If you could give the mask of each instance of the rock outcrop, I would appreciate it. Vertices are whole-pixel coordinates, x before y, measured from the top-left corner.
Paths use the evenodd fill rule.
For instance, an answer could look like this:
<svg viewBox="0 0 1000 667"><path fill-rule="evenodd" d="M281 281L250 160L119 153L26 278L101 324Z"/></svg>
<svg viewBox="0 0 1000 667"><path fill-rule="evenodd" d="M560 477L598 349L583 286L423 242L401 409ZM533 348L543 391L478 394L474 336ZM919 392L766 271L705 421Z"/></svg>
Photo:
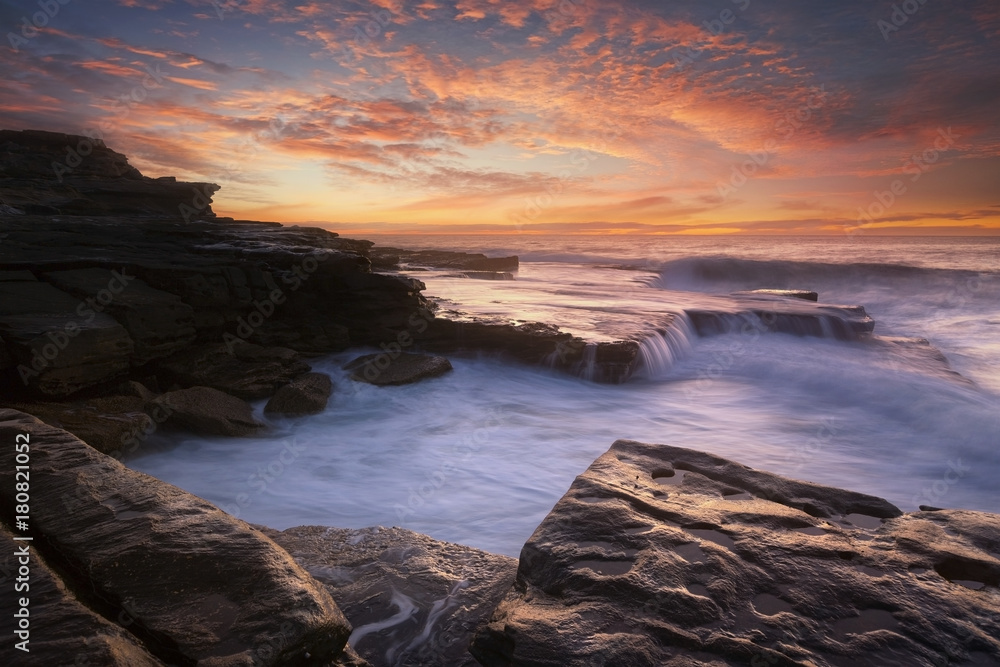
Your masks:
<svg viewBox="0 0 1000 667"><path fill-rule="evenodd" d="M789 665L817 667L859 665L1000 665L1000 516L961 510L924 511L906 514L884 500L862 494L791 480L689 449L619 440L576 481L522 548L515 585L473 643L472 652L484 665L590 666Z"/></svg>
<svg viewBox="0 0 1000 667"><path fill-rule="evenodd" d="M451 371L453 367L449 360L444 357L420 354L406 353L391 354L387 353L375 353L358 357L344 366L344 370L352 370L351 379L358 381L380 386L409 384L424 379L437 377Z"/></svg>
<svg viewBox="0 0 1000 667"><path fill-rule="evenodd" d="M27 532L34 538L29 547L46 561L31 564L47 577L53 570L78 604L56 599L52 608L66 617L47 620L67 629L52 632L55 639L74 628L88 627L96 638L95 652L107 646L122 650L118 664L149 664L140 646L162 663L214 667L262 665L324 665L342 659L351 665L359 662L343 650L352 629L327 591L266 536L208 503L170 485L131 470L66 433L16 411L0 409L0 440L11 444L3 449L0 489L3 522L12 526L15 507L15 441L29 443L31 512ZM70 640L50 645L60 658L44 664L71 664L76 656L60 652L75 645ZM58 599L58 583L39 591ZM115 620L116 628L93 617ZM11 587L4 587L5 602Z"/></svg>
<svg viewBox="0 0 1000 667"><path fill-rule="evenodd" d="M296 561L327 587L355 629L349 643L375 667L471 667L477 664L468 651L469 643L513 583L516 567L515 559L433 539L404 529L378 527L356 530L308 526L279 531L261 529L294 557Z"/></svg>
<svg viewBox="0 0 1000 667"><path fill-rule="evenodd" d="M0 199L8 213L52 215L104 215L153 216L180 219L195 217L213 217L210 200L220 186L207 183L184 183L170 177L156 179L145 177L128 163L127 157L108 148L102 140L83 136L32 130L18 131L0 130Z"/></svg>
<svg viewBox="0 0 1000 667"><path fill-rule="evenodd" d="M326 407L333 388L332 379L328 375L321 373L306 373L279 389L265 406L264 411L269 414L294 415L301 415L322 412Z"/></svg>
<svg viewBox="0 0 1000 667"><path fill-rule="evenodd" d="M153 400L152 404L154 408L160 408L168 417L166 421L202 434L239 437L253 435L266 426L254 417L252 407L240 399L213 388L196 386L165 393Z"/></svg>
<svg viewBox="0 0 1000 667"><path fill-rule="evenodd" d="M436 250L411 250L389 247L373 247L368 253L374 265L380 268L402 268L410 270L423 268L454 269L473 272L482 272L490 274L516 272L519 267L519 260L517 256L490 258L483 254Z"/></svg>
<svg viewBox="0 0 1000 667"><path fill-rule="evenodd" d="M20 609L19 598L26 597L29 601L25 651L15 647L24 639L12 632L0 652L7 667L35 667L39 665L99 665L103 667L162 667L163 663L148 652L137 638L79 602L42 558L31 547L29 542L14 542L14 534L4 525L0 523L0 541L15 553L27 545L29 556L18 556L17 561L24 559L30 572L29 588L16 593L12 576L0 589L0 605L5 613L14 614Z"/></svg>

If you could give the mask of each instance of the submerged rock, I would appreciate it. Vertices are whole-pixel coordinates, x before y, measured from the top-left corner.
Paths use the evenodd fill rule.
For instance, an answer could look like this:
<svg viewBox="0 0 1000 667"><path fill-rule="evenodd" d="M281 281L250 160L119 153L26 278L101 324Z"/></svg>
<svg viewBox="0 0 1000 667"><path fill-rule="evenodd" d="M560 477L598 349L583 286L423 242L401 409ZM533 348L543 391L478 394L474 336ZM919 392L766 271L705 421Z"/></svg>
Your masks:
<svg viewBox="0 0 1000 667"><path fill-rule="evenodd" d="M28 437L31 474L30 542L80 602L140 641L150 653L165 664L216 667L323 665L346 656L343 650L352 629L327 591L266 536L208 503L164 482L131 470L66 433L16 411L0 409L0 439L12 445L4 447L0 471L0 501L11 510L15 505L15 439ZM72 664L77 655L69 652L50 664ZM97 623L89 623L95 632L114 637Z"/></svg>
<svg viewBox="0 0 1000 667"><path fill-rule="evenodd" d="M295 557L297 562L324 583L354 627L349 643L375 667L471 667L478 664L468 652L468 646L477 629L484 624L513 582L517 563L515 559L437 540L405 529L377 527L355 530L308 526L281 531L262 530Z"/></svg>
<svg viewBox="0 0 1000 667"><path fill-rule="evenodd" d="M483 665L557 665L589 667L596 665L791 665L806 666L1000 664L1000 515L956 510L905 514L884 500L867 495L788 479L689 449L619 440L578 478L522 548L515 586L473 643L472 652Z"/></svg>
<svg viewBox="0 0 1000 667"><path fill-rule="evenodd" d="M185 427L199 434L241 437L254 434L267 426L255 418L251 406L242 400L210 387L192 387L163 394L152 401L153 405L169 415L167 422Z"/></svg>
<svg viewBox="0 0 1000 667"><path fill-rule="evenodd" d="M320 373L307 373L297 378L287 385L280 388L265 406L264 412L276 414L293 415L311 414L323 411L326 407L333 388L332 380L328 375Z"/></svg>
<svg viewBox="0 0 1000 667"><path fill-rule="evenodd" d="M451 362L444 357L409 353L399 353L394 357L388 353L378 353L360 356L347 364L342 368L352 371L351 379L381 386L409 384L424 379L440 376L452 370Z"/></svg>

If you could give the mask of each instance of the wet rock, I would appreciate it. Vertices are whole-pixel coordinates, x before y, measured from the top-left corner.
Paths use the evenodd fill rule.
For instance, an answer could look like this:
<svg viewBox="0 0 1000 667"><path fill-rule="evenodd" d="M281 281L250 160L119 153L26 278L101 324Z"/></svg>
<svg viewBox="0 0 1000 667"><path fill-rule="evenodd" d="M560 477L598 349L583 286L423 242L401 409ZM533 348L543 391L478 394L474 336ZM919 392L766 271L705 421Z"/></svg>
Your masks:
<svg viewBox="0 0 1000 667"><path fill-rule="evenodd" d="M170 355L190 345L195 340L194 311L177 296L151 287L126 270L89 269L50 272L43 276L46 281L87 303L90 309L100 309L114 317L128 332L135 345L131 360L132 365L142 365L152 360Z"/></svg>
<svg viewBox="0 0 1000 667"><path fill-rule="evenodd" d="M780 477L694 450L619 440L578 478L523 547L515 585L475 640L471 651L485 665L798 665L802 666L1000 664L1000 608L996 603L1000 581L1000 515L954 510L905 514L880 498Z"/></svg>
<svg viewBox="0 0 1000 667"><path fill-rule="evenodd" d="M444 357L409 353L399 353L394 357L388 353L362 355L343 366L344 370L352 370L351 379L381 386L409 384L424 379L440 376L452 370L451 362Z"/></svg>
<svg viewBox="0 0 1000 667"><path fill-rule="evenodd" d="M184 427L201 434L239 437L252 435L267 426L254 418L251 406L244 401L213 388L196 386L191 388L168 392L154 399L152 405L169 414L168 423Z"/></svg>
<svg viewBox="0 0 1000 667"><path fill-rule="evenodd" d="M290 553L314 577L324 583L354 627L350 644L375 667L464 667L478 664L468 652L469 642L511 586L516 568L515 559L441 541L397 527L389 528L378 527L354 530L309 526L280 531L262 530Z"/></svg>
<svg viewBox="0 0 1000 667"><path fill-rule="evenodd" d="M30 571L29 590L15 592L13 572L0 589L0 604L6 613L15 613L20 609L19 598L26 597L29 601L27 653L13 646L22 640L14 634L6 638L6 644L3 648L4 664L10 667L35 667L39 665L98 665L110 667L163 667L164 663L148 653L137 638L80 603L72 593L39 555L31 541L13 541L14 534L6 525L0 524L0 535L6 548L16 553L23 547L28 548L27 564ZM23 555L14 560L19 568Z"/></svg>
<svg viewBox="0 0 1000 667"><path fill-rule="evenodd" d="M352 629L328 593L271 540L208 503L170 485L131 470L66 433L16 411L0 410L0 439L13 444L18 435L30 439L32 543L81 601L106 619L116 619L157 658L167 664L218 666L281 665L323 665L340 657ZM4 447L0 471L0 499L9 512L14 508L14 446ZM67 655L54 664L71 664L75 656Z"/></svg>
<svg viewBox="0 0 1000 667"><path fill-rule="evenodd" d="M265 348L241 341L231 347L222 344L202 346L176 354L159 363L157 376L168 385L175 383L181 386L200 386L211 387L237 397L250 400L270 397L282 386L310 370L309 365L302 361L297 353L286 348Z"/></svg>
<svg viewBox="0 0 1000 667"><path fill-rule="evenodd" d="M46 283L30 281L2 281L0 285L0 333L3 337L7 353L12 361L8 371L21 385L48 396L66 396L86 387L108 381L127 372L134 349L133 341L124 328L108 314L90 309L85 304Z"/></svg>
<svg viewBox="0 0 1000 667"><path fill-rule="evenodd" d="M802 336L833 338L840 340L858 340L866 337L874 331L875 323L862 306L843 306L811 303L805 300L761 296L757 298L744 296L738 303L717 308L692 308L684 310L696 332L701 336L707 336L748 331L786 333Z"/></svg>
<svg viewBox="0 0 1000 667"><path fill-rule="evenodd" d="M326 407L333 388L332 380L328 375L321 373L307 373L295 379L291 383L280 388L268 402L264 409L265 413L289 415L301 415L322 412Z"/></svg>
<svg viewBox="0 0 1000 667"><path fill-rule="evenodd" d="M498 273L517 271L519 265L518 256L490 258L480 253L467 253L437 250L408 250L396 248L375 246L368 251L372 261L382 267L388 267L394 265L403 265L407 268L419 267L447 269L458 269L472 271Z"/></svg>
<svg viewBox="0 0 1000 667"><path fill-rule="evenodd" d="M816 302L818 301L818 293L814 291L785 289L757 289L755 290L735 292L736 295L754 295L773 296L799 299Z"/></svg>

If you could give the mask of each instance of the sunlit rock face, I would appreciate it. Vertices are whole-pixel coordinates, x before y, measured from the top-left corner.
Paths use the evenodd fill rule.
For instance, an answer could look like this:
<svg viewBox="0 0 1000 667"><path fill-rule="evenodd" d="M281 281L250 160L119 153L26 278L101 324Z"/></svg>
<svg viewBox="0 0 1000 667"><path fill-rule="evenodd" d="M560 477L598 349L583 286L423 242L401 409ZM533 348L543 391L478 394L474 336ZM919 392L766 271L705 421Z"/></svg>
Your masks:
<svg viewBox="0 0 1000 667"><path fill-rule="evenodd" d="M576 481L523 547L515 585L473 644L472 652L484 665L817 665L1000 665L1000 516L957 509L906 514L880 498L783 478L694 450L619 440Z"/></svg>
<svg viewBox="0 0 1000 667"><path fill-rule="evenodd" d="M61 603L50 608L63 616L59 623L92 630L98 640L89 655L96 657L104 647L120 645L135 661L99 664L150 664L141 646L161 664L214 666L325 665L337 660L359 664L343 651L352 629L327 591L265 535L212 505L173 486L127 468L69 434L16 411L0 409L0 438L9 443L28 441L30 464L30 548L46 561L46 568L38 566L39 578L59 577L42 591L58 597L52 587L68 589L81 604ZM6 446L0 472L0 499L6 508L2 520L10 529L15 501L15 448ZM35 664L74 664L73 642L41 641ZM13 586L3 586L4 609L12 609Z"/></svg>

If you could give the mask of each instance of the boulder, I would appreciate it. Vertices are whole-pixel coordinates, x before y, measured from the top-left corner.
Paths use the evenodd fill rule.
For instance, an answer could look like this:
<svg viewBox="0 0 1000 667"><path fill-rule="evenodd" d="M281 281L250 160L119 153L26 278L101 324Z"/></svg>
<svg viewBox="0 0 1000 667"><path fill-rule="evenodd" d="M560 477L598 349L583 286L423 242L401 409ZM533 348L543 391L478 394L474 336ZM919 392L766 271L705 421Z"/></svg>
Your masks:
<svg viewBox="0 0 1000 667"><path fill-rule="evenodd" d="M175 383L183 387L198 386L211 387L240 398L250 400L270 397L282 386L287 384L310 369L309 365L302 361L297 353L286 348L264 348L250 343L240 342L230 347L222 344L202 346L174 355L158 363L157 375L165 386Z"/></svg>
<svg viewBox="0 0 1000 667"><path fill-rule="evenodd" d="M13 541L15 536L6 525L0 524L0 535L6 548L17 554L23 547L28 549L27 564L30 571L29 589L19 592L15 591L14 567L0 588L0 607L12 614L20 609L19 601L23 596L29 599L29 632L26 652L14 647L21 638L8 638L3 649L4 664L10 667L35 667L39 665L98 665L110 667L164 667L164 663L150 654L137 638L82 604L51 569L29 541ZM10 559L20 567L23 556Z"/></svg>
<svg viewBox="0 0 1000 667"><path fill-rule="evenodd" d="M444 357L409 353L399 353L394 357L386 352L360 356L347 364L342 368L352 371L351 379L380 386L409 384L427 378L437 377L453 370L450 361Z"/></svg>
<svg viewBox="0 0 1000 667"><path fill-rule="evenodd" d="M128 332L135 345L131 361L132 365L143 365L154 359L168 356L190 345L196 337L193 309L177 296L151 287L124 268L117 270L90 268L46 273L44 280L84 301L94 309L100 308L116 319Z"/></svg>
<svg viewBox="0 0 1000 667"><path fill-rule="evenodd" d="M619 440L577 479L523 547L514 587L473 642L472 652L483 665L635 665L785 665L790 666L1000 664L1000 515L954 510L904 514L884 499L784 478L694 450Z"/></svg>
<svg viewBox="0 0 1000 667"><path fill-rule="evenodd" d="M0 409L0 440L12 444L3 448L0 472L0 500L11 514L15 506L15 440L28 440L31 471L31 506L29 526L33 546L81 602L106 619L113 619L163 663L207 667L321 665L339 659L352 629L327 591L266 536L208 503L164 482L131 470L66 433L16 411ZM71 664L76 656L68 654L49 664Z"/></svg>
<svg viewBox="0 0 1000 667"><path fill-rule="evenodd" d="M261 529L328 588L355 629L349 643L374 667L472 667L477 664L468 651L469 642L511 586L517 568L515 559L445 542L401 528L376 527L356 530L308 526L279 531Z"/></svg>
<svg viewBox="0 0 1000 667"><path fill-rule="evenodd" d="M255 418L251 406L244 401L213 388L198 386L165 393L153 400L152 405L169 414L168 423L184 427L200 434L227 436L250 436L266 426Z"/></svg>
<svg viewBox="0 0 1000 667"><path fill-rule="evenodd" d="M308 373L297 378L289 384L280 388L265 406L264 411L268 413L290 415L300 415L321 412L325 409L333 388L332 380L328 375L320 373Z"/></svg>
<svg viewBox="0 0 1000 667"><path fill-rule="evenodd" d="M134 349L133 341L126 330L108 314L97 311L67 294L46 283L33 281L1 281L0 286L0 331L14 367L7 372L16 375L19 381L38 393L50 396L66 396L87 387L108 381L127 372Z"/></svg>

